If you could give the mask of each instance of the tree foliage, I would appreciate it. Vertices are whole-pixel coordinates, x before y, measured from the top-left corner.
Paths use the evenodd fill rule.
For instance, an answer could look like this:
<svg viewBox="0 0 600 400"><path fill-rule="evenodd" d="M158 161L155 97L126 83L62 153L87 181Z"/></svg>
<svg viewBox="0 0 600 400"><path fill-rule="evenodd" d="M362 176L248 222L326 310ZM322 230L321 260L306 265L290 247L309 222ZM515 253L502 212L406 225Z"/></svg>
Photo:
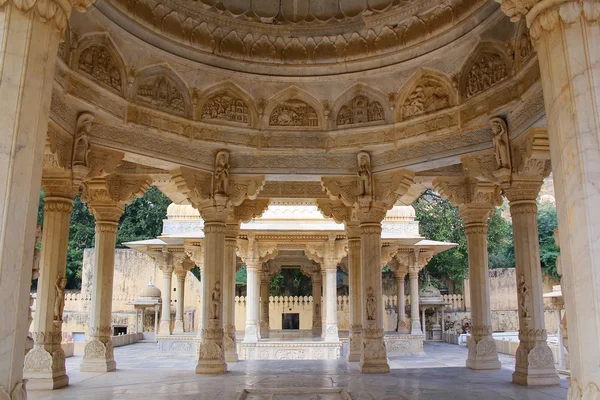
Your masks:
<svg viewBox="0 0 600 400"><path fill-rule="evenodd" d="M540 256L542 270L557 280L559 276L556 266L556 259L559 253L559 251L555 244L554 237L554 231L558 225L556 209L552 203L548 202L544 202L539 205L538 210L538 218L537 216L539 234Z"/></svg>

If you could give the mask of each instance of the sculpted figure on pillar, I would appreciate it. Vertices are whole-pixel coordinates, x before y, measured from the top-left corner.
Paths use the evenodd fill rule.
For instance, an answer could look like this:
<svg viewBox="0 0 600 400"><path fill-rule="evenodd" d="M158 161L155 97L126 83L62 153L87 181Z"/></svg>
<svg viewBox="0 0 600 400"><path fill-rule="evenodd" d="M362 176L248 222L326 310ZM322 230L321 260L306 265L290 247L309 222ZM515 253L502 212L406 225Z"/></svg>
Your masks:
<svg viewBox="0 0 600 400"><path fill-rule="evenodd" d="M54 321L61 322L63 321L63 317L65 288L67 283L67 280L60 272L55 283L56 296L54 310Z"/></svg>
<svg viewBox="0 0 600 400"><path fill-rule="evenodd" d="M221 294L220 283L221 282L217 281L211 295L212 316L211 318L215 320L220 319L221 319Z"/></svg>
<svg viewBox="0 0 600 400"><path fill-rule="evenodd" d="M88 157L90 150L90 144L88 135L91 130L92 123L94 119L93 115L89 113L83 113L79 115L77 123L77 129L75 135L73 146L72 161L72 167L76 166L89 167Z"/></svg>
<svg viewBox="0 0 600 400"><path fill-rule="evenodd" d="M492 129L493 136L494 150L496 165L496 169L493 174L499 177L501 176L510 175L511 170L510 144L507 126L505 120L500 117L495 117L490 120L490 125Z"/></svg>

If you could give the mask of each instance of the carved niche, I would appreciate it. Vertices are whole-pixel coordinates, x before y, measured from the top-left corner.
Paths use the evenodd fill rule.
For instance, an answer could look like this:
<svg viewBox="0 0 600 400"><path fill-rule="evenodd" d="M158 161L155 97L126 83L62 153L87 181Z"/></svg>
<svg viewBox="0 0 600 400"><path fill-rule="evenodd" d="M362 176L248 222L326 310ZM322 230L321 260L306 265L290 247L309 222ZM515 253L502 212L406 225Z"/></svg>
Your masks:
<svg viewBox="0 0 600 400"><path fill-rule="evenodd" d="M146 78L141 81L137 87L136 98L137 102L167 112L182 115L186 115L186 106L184 96L174 83L169 78L164 75L155 75Z"/></svg>
<svg viewBox="0 0 600 400"><path fill-rule="evenodd" d="M411 93L405 99L400 110L400 116L402 120L443 109L452 105L451 94L446 86L438 78L431 76L425 75L418 80Z"/></svg>
<svg viewBox="0 0 600 400"><path fill-rule="evenodd" d="M491 51L482 51L477 57L471 66L468 72L465 89L466 97L469 98L490 88L508 77L508 67L502 55Z"/></svg>
<svg viewBox="0 0 600 400"><path fill-rule="evenodd" d="M347 103L341 107L337 115L336 121L336 125L340 126L357 124L376 121L383 121L385 117L384 111L382 105L376 101L370 101L366 96L360 95L355 97Z"/></svg>
<svg viewBox="0 0 600 400"><path fill-rule="evenodd" d="M80 70L95 80L111 88L120 93L122 89L122 82L121 75L118 64L106 46L96 44L88 47L81 52L78 65Z"/></svg>
<svg viewBox="0 0 600 400"><path fill-rule="evenodd" d="M269 120L269 126L294 127L319 127L318 115L314 108L301 100L295 99L291 99L283 102L275 107L271 113Z"/></svg>
<svg viewBox="0 0 600 400"><path fill-rule="evenodd" d="M222 92L212 97L202 106L201 119L206 120L220 120L248 125L250 124L249 111L248 105L240 98L227 92Z"/></svg>

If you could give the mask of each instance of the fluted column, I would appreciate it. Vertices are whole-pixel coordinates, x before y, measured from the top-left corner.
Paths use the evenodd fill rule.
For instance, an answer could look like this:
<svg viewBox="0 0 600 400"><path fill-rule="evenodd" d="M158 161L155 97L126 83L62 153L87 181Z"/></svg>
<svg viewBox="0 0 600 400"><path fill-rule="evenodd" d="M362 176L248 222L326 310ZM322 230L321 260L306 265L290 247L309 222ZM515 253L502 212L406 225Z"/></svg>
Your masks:
<svg viewBox="0 0 600 400"><path fill-rule="evenodd" d="M2 122L0 126L0 195L2 202L0 209L0 236L3 240L0 252L0 303L2 307L2 321L0 325L0 337L3 341L0 359L0 397L24 398L23 369L28 323L29 296L39 193L42 170L42 163L48 125L48 117L59 43L73 4L65 1L29 2L4 1L0 7L0 23L2 27L0 35L0 98L2 102Z"/></svg>
<svg viewBox="0 0 600 400"><path fill-rule="evenodd" d="M537 217L537 196L543 181L514 184L512 188L505 191L510 203L510 210L512 218L517 280L517 293L519 308L519 346L516 353L516 363L513 378L514 383L525 385L557 385L561 382L554 366L553 354L547 343L547 332L545 326L543 294L543 282L540 261L539 239Z"/></svg>
<svg viewBox="0 0 600 400"><path fill-rule="evenodd" d="M108 372L116 369L111 338L112 332L111 320L112 314L112 301L115 251L118 222L125 207L118 205L94 207L93 203L88 203L91 207L96 220L95 239L95 252L94 257L90 320L87 343L85 347L84 355L80 370L87 372Z"/></svg>
<svg viewBox="0 0 600 400"><path fill-rule="evenodd" d="M398 271L395 273L396 285L397 305L398 311L397 316L398 320L397 325L397 332L402 333L410 333L406 320L405 309L405 280L407 272L405 271Z"/></svg>
<svg viewBox="0 0 600 400"><path fill-rule="evenodd" d="M362 317L363 334L362 336L363 342L360 366L363 373L389 373L389 368L384 340L383 322L382 286L381 263L381 221L385 215L385 210L381 210L377 218L360 221L362 284L362 295L364 311Z"/></svg>
<svg viewBox="0 0 600 400"><path fill-rule="evenodd" d="M260 266L260 262L250 262L246 261L247 275L247 283L246 306L246 327L245 331L244 342L258 342L259 327L259 323L258 294L258 270Z"/></svg>
<svg viewBox="0 0 600 400"><path fill-rule="evenodd" d="M171 320L171 303L172 283L172 279L174 268L172 265L162 265L161 269L163 276L163 285L161 293L162 301L161 322L160 320L159 334L162 336L167 336L171 334L170 322Z"/></svg>
<svg viewBox="0 0 600 400"><path fill-rule="evenodd" d="M173 334L179 334L184 332L183 314L184 312L185 287L185 283L187 272L187 270L180 268L174 270L176 278L176 313L174 326L173 330Z"/></svg>
<svg viewBox="0 0 600 400"><path fill-rule="evenodd" d="M69 379L66 374L65 363L65 355L61 347L65 286L67 281L66 276L66 266L70 221L74 192L71 188L71 182L66 180L42 180L45 193L43 233L40 261L40 274L37 287L37 297L33 336L34 340L34 348L25 356L24 376L28 381L27 389L55 389L68 385Z"/></svg>
<svg viewBox="0 0 600 400"><path fill-rule="evenodd" d="M414 335L422 335L424 332L421 326L419 311L419 285L418 278L419 268L412 268L409 270L410 290L411 320L411 324L410 333Z"/></svg>
<svg viewBox="0 0 600 400"><path fill-rule="evenodd" d="M320 271L319 271L312 274L312 289L313 305L312 326L312 330L313 336L320 336L322 332L322 328L321 323L322 323L321 312L321 300L322 280Z"/></svg>
<svg viewBox="0 0 600 400"><path fill-rule="evenodd" d="M269 338L269 287L270 278L268 274L264 270L261 275L260 282L260 338Z"/></svg>
<svg viewBox="0 0 600 400"><path fill-rule="evenodd" d="M237 362L238 358L237 349L235 343L236 339L235 318L235 289L236 267L237 263L236 256L237 237L239 230L239 224L228 222L226 227L225 248L225 263L223 271L223 314L224 336L225 362Z"/></svg>
<svg viewBox="0 0 600 400"><path fill-rule="evenodd" d="M468 340L468 358L465 366L472 369L499 369L500 365L494 340L492 336L490 297L490 285L488 265L487 236L487 219L493 208L472 207L466 204L460 210L465 222L465 231L467 238L467 243L472 326L471 331L471 336Z"/></svg>
<svg viewBox="0 0 600 400"><path fill-rule="evenodd" d="M339 342L337 316L337 263L325 263L326 279L325 278L326 293L326 307L325 340L329 342Z"/></svg>
<svg viewBox="0 0 600 400"><path fill-rule="evenodd" d="M198 362L196 368L196 374L222 374L228 369L224 359L223 332L223 312L222 293L223 271L225 263L225 239L226 225L225 221L227 214L223 214L218 208L213 206L199 210L205 220L204 231L205 237L203 278L202 283L202 328Z"/></svg>
<svg viewBox="0 0 600 400"><path fill-rule="evenodd" d="M348 357L348 362L356 362L360 361L362 350L362 304L361 281L361 268L360 263L361 259L360 246L360 231L356 222L346 222L346 231L348 239L348 264L350 287L350 317L349 342L350 346Z"/></svg>

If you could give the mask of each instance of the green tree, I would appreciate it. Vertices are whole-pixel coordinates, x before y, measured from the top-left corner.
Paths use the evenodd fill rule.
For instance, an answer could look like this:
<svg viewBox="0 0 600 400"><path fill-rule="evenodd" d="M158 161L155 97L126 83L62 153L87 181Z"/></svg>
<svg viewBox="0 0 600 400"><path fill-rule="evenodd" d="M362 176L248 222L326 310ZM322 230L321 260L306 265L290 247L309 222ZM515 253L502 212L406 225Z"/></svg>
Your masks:
<svg viewBox="0 0 600 400"><path fill-rule="evenodd" d="M556 209L552 203L548 202L545 202L538 205L538 214L537 218L538 222L540 252L541 266L543 271L556 279L560 277L556 268L556 259L559 253L559 251L555 244L554 237L554 231L558 225Z"/></svg>
<svg viewBox="0 0 600 400"><path fill-rule="evenodd" d="M488 221L488 260L489 268L515 268L514 246L511 222L505 218L502 214L505 208L504 204L502 207L496 207L493 214Z"/></svg>

